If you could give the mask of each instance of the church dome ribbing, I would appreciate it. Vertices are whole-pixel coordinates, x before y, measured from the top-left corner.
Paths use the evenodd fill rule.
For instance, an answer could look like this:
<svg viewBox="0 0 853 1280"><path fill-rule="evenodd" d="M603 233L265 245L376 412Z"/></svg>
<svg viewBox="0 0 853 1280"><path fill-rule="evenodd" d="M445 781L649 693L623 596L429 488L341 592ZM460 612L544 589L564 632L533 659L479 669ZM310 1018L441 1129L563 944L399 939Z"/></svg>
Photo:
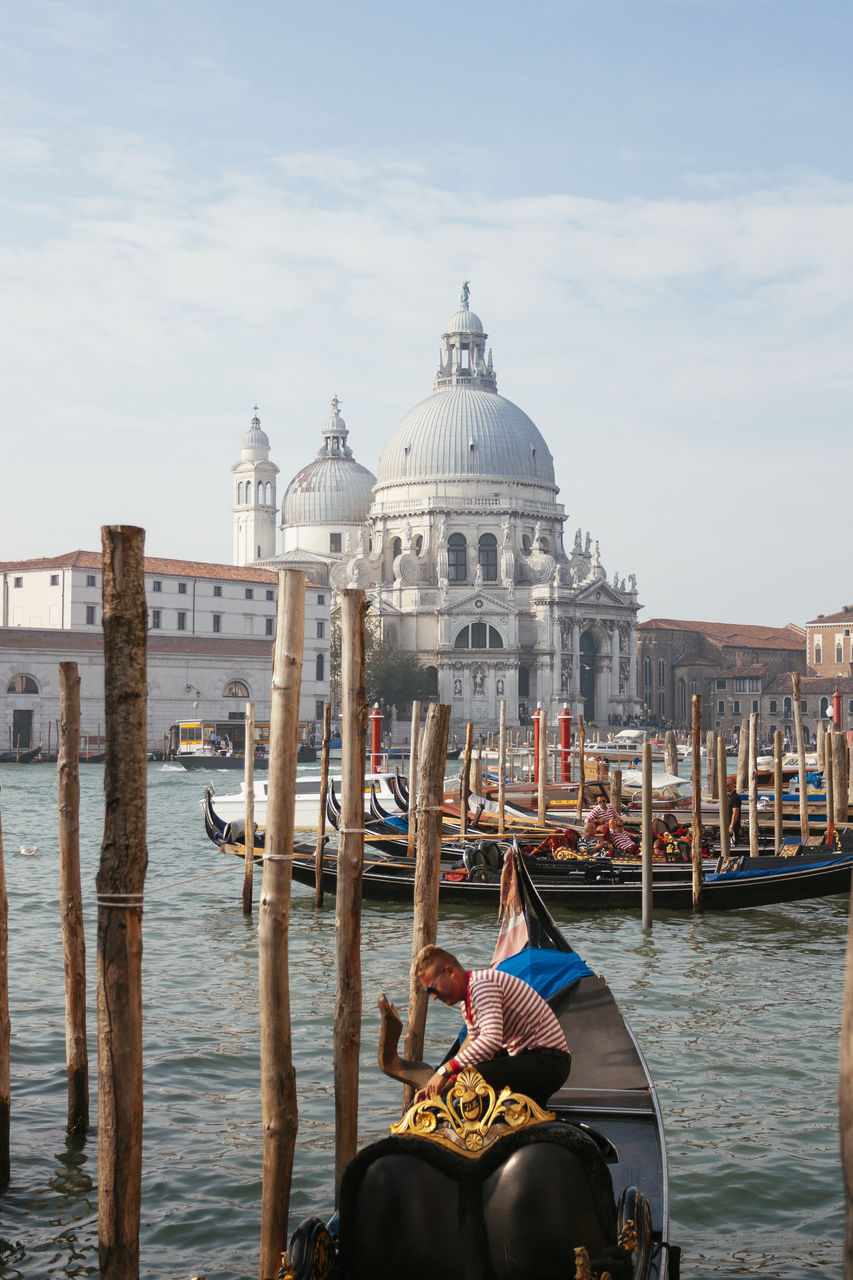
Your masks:
<svg viewBox="0 0 853 1280"><path fill-rule="evenodd" d="M323 428L323 444L315 460L300 470L290 483L285 493L282 508L282 526L364 524L370 505L376 476L356 462L347 443L348 430L339 412L339 403L336 397L332 400L332 411Z"/></svg>

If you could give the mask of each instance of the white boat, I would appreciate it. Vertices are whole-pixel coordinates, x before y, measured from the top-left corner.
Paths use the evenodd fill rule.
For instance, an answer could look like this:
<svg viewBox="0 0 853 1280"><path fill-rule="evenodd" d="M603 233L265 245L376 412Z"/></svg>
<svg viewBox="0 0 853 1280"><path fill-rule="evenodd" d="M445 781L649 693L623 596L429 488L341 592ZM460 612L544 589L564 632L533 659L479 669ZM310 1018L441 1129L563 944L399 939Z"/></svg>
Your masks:
<svg viewBox="0 0 853 1280"><path fill-rule="evenodd" d="M648 739L645 730L624 729L603 741L586 741L585 746L585 756L596 756L609 761L631 760L642 755L643 747ZM664 760L663 744L652 741L651 746L652 759Z"/></svg>
<svg viewBox="0 0 853 1280"><path fill-rule="evenodd" d="M297 778L295 785L295 829L316 831L318 823L320 802L320 774L315 776ZM224 795L212 794L212 804L216 815L225 822L239 821L245 818L246 801L244 781L239 792ZM377 796L384 808L393 810L397 808L392 787L393 775L385 773L365 774L365 799L369 799L371 787L375 787ZM266 823L268 786L268 778L254 780L254 818L256 826L263 827ZM339 796L342 788L341 777L330 778Z"/></svg>

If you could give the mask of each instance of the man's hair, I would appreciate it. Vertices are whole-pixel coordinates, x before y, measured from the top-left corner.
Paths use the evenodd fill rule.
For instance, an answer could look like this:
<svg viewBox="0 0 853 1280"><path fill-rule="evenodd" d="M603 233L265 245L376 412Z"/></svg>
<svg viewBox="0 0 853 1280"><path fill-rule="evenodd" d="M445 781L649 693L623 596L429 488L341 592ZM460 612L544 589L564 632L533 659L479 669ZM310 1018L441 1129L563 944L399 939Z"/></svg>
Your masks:
<svg viewBox="0 0 853 1280"><path fill-rule="evenodd" d="M418 981L422 973L434 964L459 966L459 961L453 954L433 944L428 944L422 948L417 955L413 964L413 974Z"/></svg>

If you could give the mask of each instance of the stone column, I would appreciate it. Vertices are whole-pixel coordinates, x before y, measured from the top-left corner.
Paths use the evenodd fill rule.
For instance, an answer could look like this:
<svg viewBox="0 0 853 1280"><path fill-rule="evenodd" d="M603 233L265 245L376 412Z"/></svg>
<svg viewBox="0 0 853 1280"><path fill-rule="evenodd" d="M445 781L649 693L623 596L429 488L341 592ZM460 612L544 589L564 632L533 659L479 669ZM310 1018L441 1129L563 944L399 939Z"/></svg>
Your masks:
<svg viewBox="0 0 853 1280"><path fill-rule="evenodd" d="M572 625L572 647L573 665L571 687L569 691L572 696L579 699L580 693L580 625L577 620L573 620Z"/></svg>
<svg viewBox="0 0 853 1280"><path fill-rule="evenodd" d="M632 623L630 628L628 641L629 665L628 695L635 700L637 696L637 664L638 660L636 640L636 625Z"/></svg>
<svg viewBox="0 0 853 1280"><path fill-rule="evenodd" d="M616 703L619 698L620 641L618 624L614 623L611 635L611 668L610 695L611 703Z"/></svg>

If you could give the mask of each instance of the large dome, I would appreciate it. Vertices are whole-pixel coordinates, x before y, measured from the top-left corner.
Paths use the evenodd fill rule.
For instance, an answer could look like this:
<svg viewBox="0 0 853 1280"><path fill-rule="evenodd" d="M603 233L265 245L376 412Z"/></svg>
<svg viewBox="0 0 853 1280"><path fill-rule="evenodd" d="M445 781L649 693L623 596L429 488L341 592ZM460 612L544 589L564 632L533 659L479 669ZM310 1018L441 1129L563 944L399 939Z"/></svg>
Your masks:
<svg viewBox="0 0 853 1280"><path fill-rule="evenodd" d="M361 524L365 522L371 502L375 476L355 461L347 442L348 433L345 423L338 410L338 402L336 396L332 403L332 412L323 428L323 444L315 460L302 468L288 485L282 504L282 526Z"/></svg>
<svg viewBox="0 0 853 1280"><path fill-rule="evenodd" d="M385 447L379 460L377 480L379 484L434 478L493 477L554 485L553 458L542 435L532 421L519 407L498 394L466 387L437 392L412 409L400 422Z"/></svg>

